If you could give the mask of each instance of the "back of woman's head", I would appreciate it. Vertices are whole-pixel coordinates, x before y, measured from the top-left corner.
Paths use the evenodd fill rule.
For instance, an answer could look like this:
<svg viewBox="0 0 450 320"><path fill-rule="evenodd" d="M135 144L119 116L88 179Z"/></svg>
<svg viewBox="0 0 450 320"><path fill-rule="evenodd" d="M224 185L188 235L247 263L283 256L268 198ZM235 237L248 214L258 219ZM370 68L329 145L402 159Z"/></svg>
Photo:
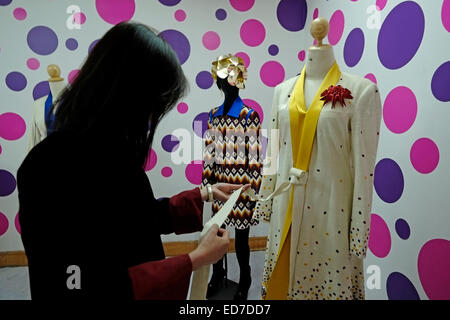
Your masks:
<svg viewBox="0 0 450 320"><path fill-rule="evenodd" d="M120 139L128 144L140 165L144 163L158 124L164 116L187 91L187 82L176 55L170 45L144 24L132 22L124 22L118 24L109 30L98 42L90 53L73 83L64 90L59 99L55 102L57 106L53 131L69 131L76 134L94 135L108 139Z"/></svg>

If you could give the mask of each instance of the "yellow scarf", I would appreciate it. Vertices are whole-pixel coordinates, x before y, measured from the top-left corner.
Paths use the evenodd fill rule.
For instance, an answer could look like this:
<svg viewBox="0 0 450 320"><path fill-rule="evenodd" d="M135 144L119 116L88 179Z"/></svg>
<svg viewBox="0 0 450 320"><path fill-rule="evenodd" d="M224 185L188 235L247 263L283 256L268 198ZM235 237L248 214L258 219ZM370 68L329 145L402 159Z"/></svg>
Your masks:
<svg viewBox="0 0 450 320"><path fill-rule="evenodd" d="M289 109L293 159L294 167L306 171L308 171L317 124L323 103L320 99L321 93L327 89L332 85L336 85L341 75L339 68L336 61L326 75L308 110L306 110L304 95L304 86L306 65L302 71L300 77L295 86L294 92L290 102ZM286 300L288 292L290 274L289 270L290 248L290 229L292 221L293 191L291 188L291 193L279 249L276 263L270 279L267 285L266 300Z"/></svg>

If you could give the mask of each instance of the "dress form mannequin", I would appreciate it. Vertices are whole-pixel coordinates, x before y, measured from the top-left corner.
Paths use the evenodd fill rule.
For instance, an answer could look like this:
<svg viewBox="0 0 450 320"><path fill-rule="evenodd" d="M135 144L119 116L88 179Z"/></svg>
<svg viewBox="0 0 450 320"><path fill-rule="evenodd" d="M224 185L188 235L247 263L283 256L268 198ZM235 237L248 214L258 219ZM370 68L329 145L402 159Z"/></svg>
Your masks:
<svg viewBox="0 0 450 320"><path fill-rule="evenodd" d="M331 67L334 64L335 60L333 49L330 45L321 43L323 39L327 34L329 29L329 25L326 19L322 18L316 18L311 25L311 35L318 41L317 45L312 46L308 48L307 53L306 72L304 90L306 108L308 109L312 101L324 78Z"/></svg>
<svg viewBox="0 0 450 320"><path fill-rule="evenodd" d="M64 79L60 77L60 69L57 65L53 64L52 64L48 66L47 71L50 77L48 81L49 81L50 90L52 94L53 100L56 101L64 88L65 88L66 84L64 81Z"/></svg>

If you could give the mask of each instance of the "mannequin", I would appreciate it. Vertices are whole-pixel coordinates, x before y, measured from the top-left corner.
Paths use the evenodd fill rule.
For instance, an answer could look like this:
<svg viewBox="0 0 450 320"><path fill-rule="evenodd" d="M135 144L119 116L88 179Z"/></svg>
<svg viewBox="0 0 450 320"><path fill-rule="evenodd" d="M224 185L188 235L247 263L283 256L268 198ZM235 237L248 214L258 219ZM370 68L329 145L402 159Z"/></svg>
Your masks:
<svg viewBox="0 0 450 320"><path fill-rule="evenodd" d="M46 105L51 104L58 99L63 90L66 86L64 79L60 77L60 68L54 64L50 64L47 69L48 74L50 77L48 81L50 89L50 93L49 95L36 100L33 106L33 113L32 120L30 128L29 143L29 150L30 150L47 136L48 130L46 123ZM56 111L56 107L54 112Z"/></svg>
<svg viewBox="0 0 450 320"><path fill-rule="evenodd" d="M367 251L370 222L374 171L381 118L381 101L377 86L367 79L341 72L334 56L332 47L322 43L328 32L328 21L319 17L311 24L311 34L317 41L317 45L309 48L306 64L299 76L288 80L276 87L271 114L271 129L279 132L278 141L273 143L269 134L266 159L278 159L277 172L264 172L254 218L270 223L262 285L262 298L270 300L294 299L298 300L321 299L365 299L363 261ZM272 144L280 146L276 154L272 154Z"/></svg>
<svg viewBox="0 0 450 320"><path fill-rule="evenodd" d="M244 104L239 96L239 89L245 87L244 82L246 78L246 69L242 60L230 55L220 57L214 64L212 73L218 88L224 93L224 103L219 107L211 110L208 128L216 131L213 139L207 131L205 138L206 144L203 177L203 185L215 182L225 182L246 184L250 183L253 190L257 192L259 188L261 163L259 161L259 140L250 142L247 136L243 139L238 132L247 133L252 131L258 138L260 126L258 113ZM250 248L248 243L250 226L258 223L252 217L255 202L245 196L241 196L224 224L235 227L235 248L240 270L239 284L237 291L234 296L234 300L246 300L251 283ZM214 296L224 285L225 272L222 259L213 266L213 274L208 286L207 298ZM213 202L213 214L221 207L221 203ZM231 132L235 140L227 142L226 136ZM210 163L208 159L222 160L221 156L225 162ZM223 141L215 147L214 138ZM257 150L257 155L252 155L250 150Z"/></svg>

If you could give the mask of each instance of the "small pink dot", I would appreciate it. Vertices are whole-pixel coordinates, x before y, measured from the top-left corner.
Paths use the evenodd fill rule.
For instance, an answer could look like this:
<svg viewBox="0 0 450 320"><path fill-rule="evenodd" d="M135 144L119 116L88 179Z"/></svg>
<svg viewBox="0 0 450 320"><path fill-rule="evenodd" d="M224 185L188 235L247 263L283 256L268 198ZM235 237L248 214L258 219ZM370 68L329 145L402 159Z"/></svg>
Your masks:
<svg viewBox="0 0 450 320"><path fill-rule="evenodd" d="M383 10L387 3L387 0L376 0L376 7L378 11L379 11Z"/></svg>
<svg viewBox="0 0 450 320"><path fill-rule="evenodd" d="M377 84L377 80L374 74L370 73L366 75L365 78L368 79L374 83Z"/></svg>
<svg viewBox="0 0 450 320"><path fill-rule="evenodd" d="M27 16L27 11L26 13L25 9L21 8L17 8L15 9L14 9L13 13L14 17L18 20L24 20Z"/></svg>
<svg viewBox="0 0 450 320"><path fill-rule="evenodd" d="M305 50L301 50L298 54L298 59L303 62L305 58L306 55Z"/></svg>
<svg viewBox="0 0 450 320"><path fill-rule="evenodd" d="M230 3L233 8L238 11L242 12L250 10L253 6L255 2L255 0L230 0Z"/></svg>
<svg viewBox="0 0 450 320"><path fill-rule="evenodd" d="M186 18L186 14L184 10L178 9L180 10L176 10L174 15L176 20L180 22L184 21Z"/></svg>
<svg viewBox="0 0 450 320"><path fill-rule="evenodd" d="M20 235L21 233L21 228L19 220L19 213L17 213L15 219L15 224L16 230L17 230Z"/></svg>
<svg viewBox="0 0 450 320"><path fill-rule="evenodd" d="M244 52L239 52L234 55L241 58L244 60L244 65L245 63L246 68L249 68L250 62L250 57Z"/></svg>
<svg viewBox="0 0 450 320"><path fill-rule="evenodd" d="M202 42L205 48L209 50L215 50L219 47L220 43L220 38L218 34L216 32L212 31L209 31L205 33L202 38Z"/></svg>
<svg viewBox="0 0 450 320"><path fill-rule="evenodd" d="M34 70L38 69L40 66L40 61L35 58L31 58L29 59L28 59L26 63L29 69Z"/></svg>
<svg viewBox="0 0 450 320"><path fill-rule="evenodd" d="M157 160L157 156L156 152L152 149L150 149L145 166L144 165L144 170L147 172L151 170L156 166Z"/></svg>
<svg viewBox="0 0 450 320"><path fill-rule="evenodd" d="M9 222L7 218L4 214L0 212L0 236L4 235L7 231L9 227Z"/></svg>
<svg viewBox="0 0 450 320"><path fill-rule="evenodd" d="M0 156L2 152L2 148L0 144Z"/></svg>
<svg viewBox="0 0 450 320"><path fill-rule="evenodd" d="M167 178L171 176L172 176L173 171L172 170L170 167L166 167L162 168L161 172L162 176Z"/></svg>
<svg viewBox="0 0 450 320"><path fill-rule="evenodd" d="M75 79L79 73L81 71L77 69L75 69L70 72L68 76L68 80L69 84L72 84Z"/></svg>
<svg viewBox="0 0 450 320"><path fill-rule="evenodd" d="M319 18L318 17L319 13L318 8L315 8L315 9L313 13L313 19Z"/></svg>
<svg viewBox="0 0 450 320"><path fill-rule="evenodd" d="M188 105L186 103L182 102L178 104L177 109L179 113L183 114L187 112L188 110Z"/></svg>
<svg viewBox="0 0 450 320"><path fill-rule="evenodd" d="M85 14L81 12L78 12L73 15L74 21L75 24L79 24L81 25L85 23L86 22L86 18Z"/></svg>

